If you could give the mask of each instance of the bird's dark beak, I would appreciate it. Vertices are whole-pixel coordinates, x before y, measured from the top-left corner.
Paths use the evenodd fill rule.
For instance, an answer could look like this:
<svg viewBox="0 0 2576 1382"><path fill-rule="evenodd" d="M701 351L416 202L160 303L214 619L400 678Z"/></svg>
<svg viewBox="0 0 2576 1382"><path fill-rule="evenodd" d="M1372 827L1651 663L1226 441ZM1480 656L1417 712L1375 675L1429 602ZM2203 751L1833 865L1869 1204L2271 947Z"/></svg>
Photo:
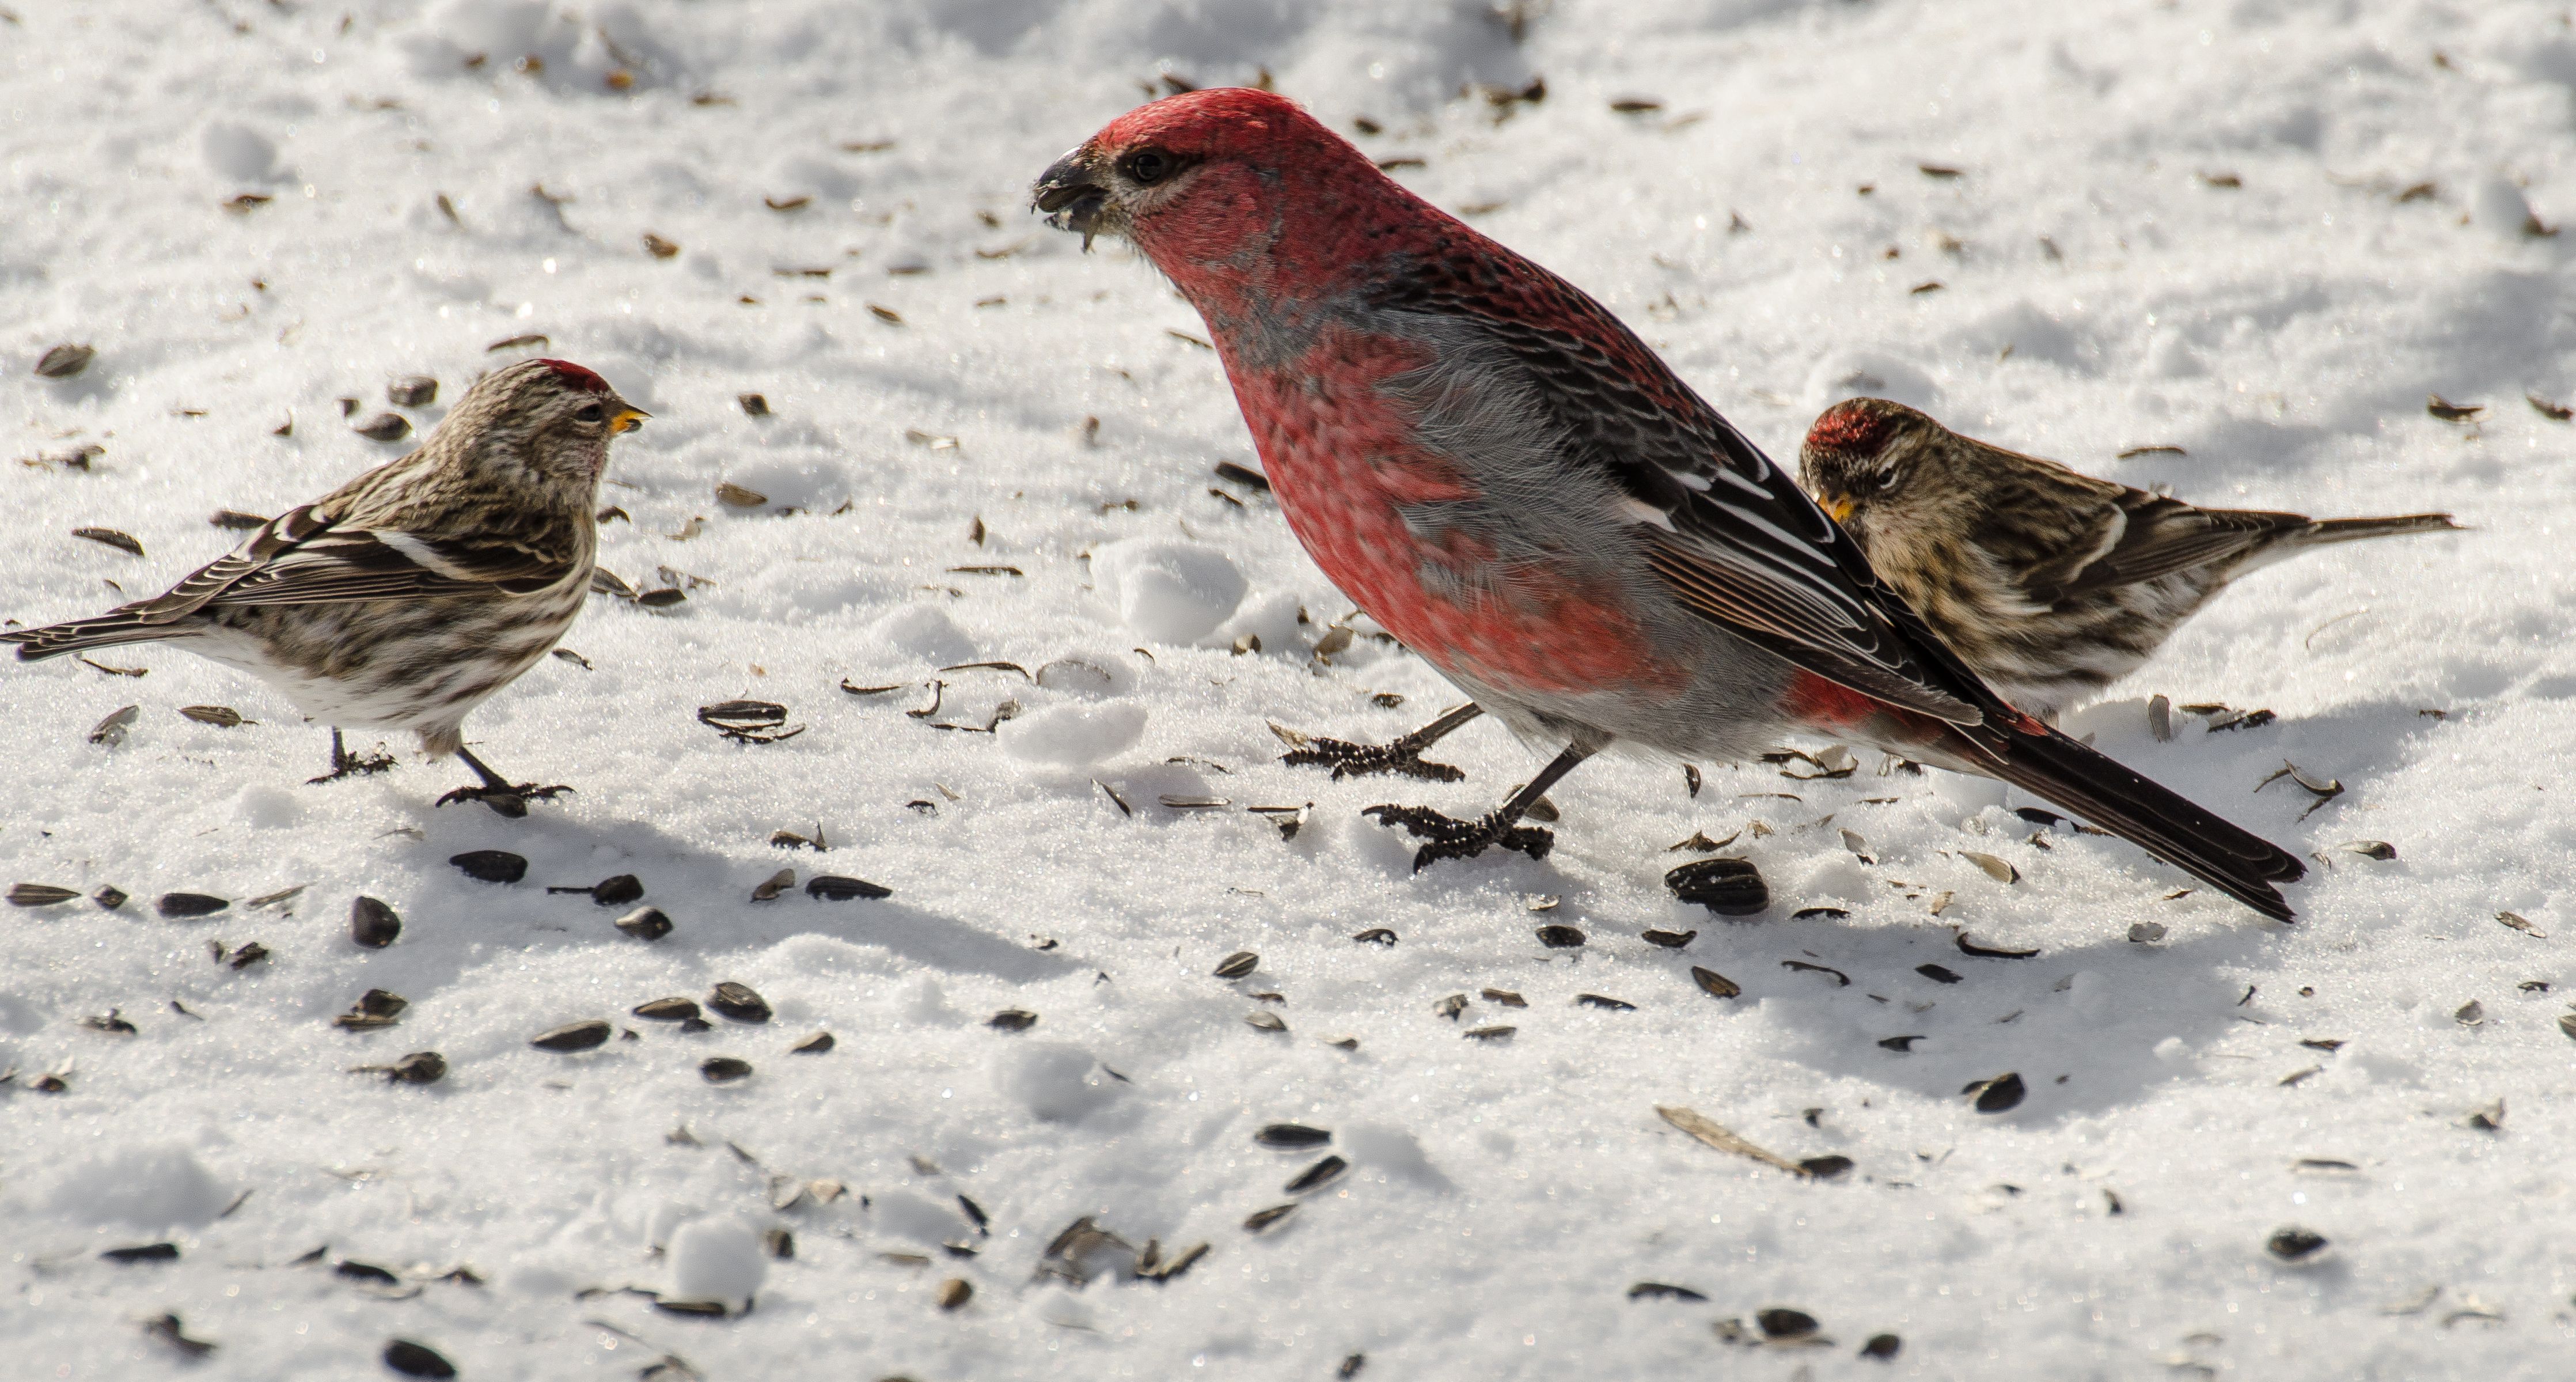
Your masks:
<svg viewBox="0 0 2576 1382"><path fill-rule="evenodd" d="M1085 250L1089 249L1108 191L1095 179L1084 148L1077 148L1050 166L1032 188L1033 208L1045 214L1054 227L1082 234Z"/></svg>

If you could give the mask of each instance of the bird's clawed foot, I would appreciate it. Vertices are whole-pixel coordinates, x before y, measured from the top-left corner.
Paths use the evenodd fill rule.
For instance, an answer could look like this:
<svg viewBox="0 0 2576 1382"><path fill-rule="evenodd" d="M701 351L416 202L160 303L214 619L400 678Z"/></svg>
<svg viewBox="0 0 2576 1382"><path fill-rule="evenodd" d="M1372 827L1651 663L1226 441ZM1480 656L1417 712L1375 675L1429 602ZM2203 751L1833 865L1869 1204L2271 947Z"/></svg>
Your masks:
<svg viewBox="0 0 2576 1382"><path fill-rule="evenodd" d="M1281 762L1288 765L1329 767L1334 779L1388 773L1430 781L1461 781L1466 774L1455 766L1425 761L1420 755L1426 744L1412 734L1383 745L1365 745L1319 736L1301 736L1296 747L1282 757Z"/></svg>
<svg viewBox="0 0 2576 1382"><path fill-rule="evenodd" d="M1416 853L1414 867L1417 873L1439 859L1471 859L1491 846L1523 852L1535 860L1544 858L1553 847L1553 833L1543 828L1517 824L1518 814L1497 810L1471 821L1462 821L1424 807L1383 804L1367 808L1361 813L1384 824L1401 826L1416 837L1428 840Z"/></svg>
<svg viewBox="0 0 2576 1382"><path fill-rule="evenodd" d="M441 807L459 801L479 801L504 818L517 819L526 817L528 800L548 800L576 789L566 785L539 786L532 783L479 785L454 789L440 797L434 805Z"/></svg>
<svg viewBox="0 0 2576 1382"><path fill-rule="evenodd" d="M331 773L308 779L308 785L325 784L353 776L373 775L393 768L398 761L390 754L380 750L363 756L347 752L341 734L335 729L333 733Z"/></svg>

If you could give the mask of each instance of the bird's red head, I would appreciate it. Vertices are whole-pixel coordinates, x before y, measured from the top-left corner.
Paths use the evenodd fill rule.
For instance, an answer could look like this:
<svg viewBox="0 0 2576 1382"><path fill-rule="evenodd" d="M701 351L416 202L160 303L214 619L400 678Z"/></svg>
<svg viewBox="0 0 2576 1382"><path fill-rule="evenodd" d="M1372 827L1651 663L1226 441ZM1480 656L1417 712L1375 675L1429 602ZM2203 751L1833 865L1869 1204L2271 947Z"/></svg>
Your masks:
<svg viewBox="0 0 2576 1382"><path fill-rule="evenodd" d="M1904 480L1904 456L1912 449L1904 440L1938 426L1918 411L1890 400L1864 397L1845 400L1828 407L1811 425L1800 450L1801 485L1838 521L1851 522L1854 512L1891 495Z"/></svg>
<svg viewBox="0 0 2576 1382"><path fill-rule="evenodd" d="M1894 435L1894 418L1884 400L1856 398L1836 403L1824 411L1810 427L1803 445L1807 450L1839 452L1861 460L1875 456Z"/></svg>
<svg viewBox="0 0 2576 1382"><path fill-rule="evenodd" d="M532 362L545 368L566 385L590 393L607 393L611 391L609 385L602 376L587 368L571 362L558 359L542 358Z"/></svg>
<svg viewBox="0 0 2576 1382"><path fill-rule="evenodd" d="M1360 238L1393 225L1445 218L1386 177L1365 155L1284 96L1248 88L1211 88L1160 99L1119 117L1047 170L1033 189L1035 205L1063 229L1126 238L1202 305L1252 276L1267 274L1313 287L1368 255L1358 250Z"/></svg>

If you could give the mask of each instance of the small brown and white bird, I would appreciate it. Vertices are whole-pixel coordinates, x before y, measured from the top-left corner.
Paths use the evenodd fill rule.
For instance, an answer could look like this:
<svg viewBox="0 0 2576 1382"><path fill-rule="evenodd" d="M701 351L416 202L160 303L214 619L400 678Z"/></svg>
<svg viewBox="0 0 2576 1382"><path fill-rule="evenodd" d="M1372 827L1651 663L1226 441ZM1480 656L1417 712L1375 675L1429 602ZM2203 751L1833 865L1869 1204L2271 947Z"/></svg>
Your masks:
<svg viewBox="0 0 2576 1382"><path fill-rule="evenodd" d="M1800 452L1801 483L1857 541L1877 575L1902 595L1936 634L2013 705L2048 718L2134 670L2209 598L2249 571L2322 544L2459 527L2447 513L2323 520L2282 512L2204 509L1962 436L1915 409L1885 399L1855 398L1831 406L1812 424Z"/></svg>
<svg viewBox="0 0 2576 1382"><path fill-rule="evenodd" d="M511 783L463 747L460 724L469 711L534 666L574 622L587 596L596 553L594 508L612 434L633 430L647 416L589 369L557 359L521 361L477 381L417 449L267 523L233 551L160 595L87 619L0 634L27 661L117 644L162 640L259 677L333 730L333 772L316 782L391 765L345 752L341 726L412 730L430 758L456 754L482 781L439 800L480 800L504 816L524 816L526 802L570 789Z"/></svg>

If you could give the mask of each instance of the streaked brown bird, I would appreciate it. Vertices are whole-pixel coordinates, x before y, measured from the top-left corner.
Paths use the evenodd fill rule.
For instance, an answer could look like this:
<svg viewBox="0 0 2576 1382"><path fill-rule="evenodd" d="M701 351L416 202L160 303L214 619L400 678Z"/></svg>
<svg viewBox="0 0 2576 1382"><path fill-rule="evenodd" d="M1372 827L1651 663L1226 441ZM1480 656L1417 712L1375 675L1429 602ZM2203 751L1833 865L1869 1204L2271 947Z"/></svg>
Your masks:
<svg viewBox="0 0 2576 1382"><path fill-rule="evenodd" d="M341 738L342 726L412 730L431 758L455 754L482 780L439 801L480 800L503 816L524 816L527 802L571 789L510 783L463 746L464 715L540 661L575 620L587 595L596 552L594 509L612 435L637 428L646 415L586 367L537 358L513 364L476 382L417 449L267 523L231 552L160 595L87 619L0 634L26 661L125 643L164 641L256 676L333 730L333 771L316 782L390 766L390 759L351 756Z"/></svg>
<svg viewBox="0 0 2576 1382"><path fill-rule="evenodd" d="M2315 546L2358 539L2459 528L2448 513L2324 520L2283 512L2205 509L1963 436L1913 408L1881 398L1856 398L1832 405L1812 424L1800 452L1801 484L1857 541L1872 568L1972 668L2016 707L2050 718L2136 669L2190 616L2237 577Z"/></svg>

